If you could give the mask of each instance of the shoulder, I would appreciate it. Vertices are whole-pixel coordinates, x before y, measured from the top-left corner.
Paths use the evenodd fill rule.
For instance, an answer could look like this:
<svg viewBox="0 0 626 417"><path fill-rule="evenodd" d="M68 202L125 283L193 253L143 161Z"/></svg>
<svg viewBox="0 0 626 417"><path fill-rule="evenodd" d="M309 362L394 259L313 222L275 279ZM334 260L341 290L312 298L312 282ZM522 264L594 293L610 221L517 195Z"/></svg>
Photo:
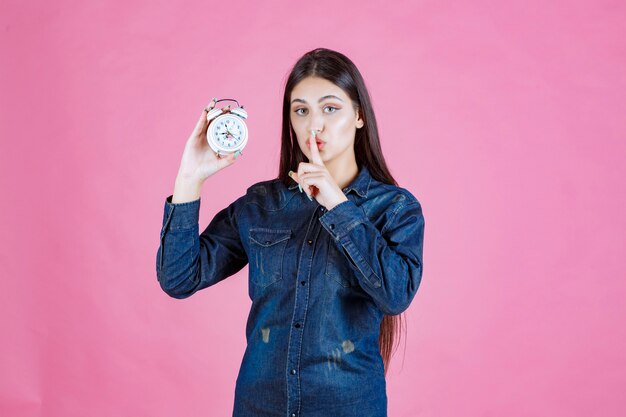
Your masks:
<svg viewBox="0 0 626 417"><path fill-rule="evenodd" d="M273 179L269 179L256 182L249 186L246 191L246 194L251 195L267 195L273 190L282 185L277 177Z"/></svg>
<svg viewBox="0 0 626 417"><path fill-rule="evenodd" d="M383 232L387 230L402 219L414 217L419 218L423 217L421 204L417 197L409 190L404 187L391 184L385 183L372 179L368 190L367 197L361 207L362 207L367 215L377 223Z"/></svg>
<svg viewBox="0 0 626 417"><path fill-rule="evenodd" d="M410 191L404 187L391 184L385 183L372 179L368 192L368 199L378 203L384 205L387 210L395 211L409 204L419 206L421 205L417 197Z"/></svg>
<svg viewBox="0 0 626 417"><path fill-rule="evenodd" d="M284 207L286 203L296 194L292 192L280 181L279 177L255 182L247 188L245 198L246 204L255 204L267 210L278 210Z"/></svg>

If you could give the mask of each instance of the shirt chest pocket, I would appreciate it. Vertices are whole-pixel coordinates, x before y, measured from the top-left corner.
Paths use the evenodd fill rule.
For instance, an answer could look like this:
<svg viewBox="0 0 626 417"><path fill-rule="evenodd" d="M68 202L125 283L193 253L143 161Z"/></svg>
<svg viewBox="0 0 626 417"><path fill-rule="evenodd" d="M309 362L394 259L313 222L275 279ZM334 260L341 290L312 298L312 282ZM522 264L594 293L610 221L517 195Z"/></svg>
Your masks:
<svg viewBox="0 0 626 417"><path fill-rule="evenodd" d="M348 255L342 254L343 248L338 248L336 243L331 239L328 240L327 255L327 259L325 267L325 277L334 281L344 287L350 287L358 285L358 280L349 263L353 261L348 259Z"/></svg>
<svg viewBox="0 0 626 417"><path fill-rule="evenodd" d="M253 283L261 287L265 287L278 281L284 276L282 270L285 250L292 234L291 230L287 229L253 228L249 230L250 255L249 260L250 278Z"/></svg>

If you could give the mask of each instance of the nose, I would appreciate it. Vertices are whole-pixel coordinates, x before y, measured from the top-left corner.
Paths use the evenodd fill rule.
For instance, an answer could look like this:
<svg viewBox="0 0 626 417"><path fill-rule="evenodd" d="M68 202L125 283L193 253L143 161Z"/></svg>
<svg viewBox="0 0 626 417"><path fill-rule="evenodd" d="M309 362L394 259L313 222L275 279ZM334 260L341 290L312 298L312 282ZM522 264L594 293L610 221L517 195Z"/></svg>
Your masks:
<svg viewBox="0 0 626 417"><path fill-rule="evenodd" d="M322 131L323 127L323 116L321 115L312 115L311 119L310 120L310 124L308 128L308 131L314 130L318 133Z"/></svg>
<svg viewBox="0 0 626 417"><path fill-rule="evenodd" d="M307 140L310 136L311 138L312 133L311 130L315 130L316 134L316 136L320 136L319 135L322 129L313 127L307 131Z"/></svg>

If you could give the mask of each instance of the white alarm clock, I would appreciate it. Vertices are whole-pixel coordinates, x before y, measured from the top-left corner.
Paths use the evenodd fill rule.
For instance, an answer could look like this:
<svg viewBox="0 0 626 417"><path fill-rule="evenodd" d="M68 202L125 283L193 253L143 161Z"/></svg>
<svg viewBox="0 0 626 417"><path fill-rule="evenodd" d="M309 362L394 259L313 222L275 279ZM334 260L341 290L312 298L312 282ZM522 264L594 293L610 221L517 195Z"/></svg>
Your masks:
<svg viewBox="0 0 626 417"><path fill-rule="evenodd" d="M238 150L241 152L247 143L248 137L248 129L245 120L248 116L246 111L236 100L230 99L223 99L215 101L236 101L237 107L231 109L230 105L210 110L207 115L207 119L209 123L206 136L209 145L218 156L223 156Z"/></svg>

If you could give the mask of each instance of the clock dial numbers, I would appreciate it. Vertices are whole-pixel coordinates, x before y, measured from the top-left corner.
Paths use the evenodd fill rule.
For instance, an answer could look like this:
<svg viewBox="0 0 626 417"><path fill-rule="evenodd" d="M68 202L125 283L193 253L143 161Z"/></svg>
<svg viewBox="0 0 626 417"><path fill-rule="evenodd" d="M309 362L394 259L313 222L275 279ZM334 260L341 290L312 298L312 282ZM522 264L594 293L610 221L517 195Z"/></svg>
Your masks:
<svg viewBox="0 0 626 417"><path fill-rule="evenodd" d="M241 110L235 113L225 112L223 108L215 110L212 114L209 111L207 118L210 122L206 135L208 143L214 152L225 154L237 150L241 150L246 146L248 139L248 128L244 120L248 116L241 106Z"/></svg>
<svg viewBox="0 0 626 417"><path fill-rule="evenodd" d="M225 118L218 121L215 132L217 140L222 147L229 148L233 148L243 140L243 131L242 122L234 118Z"/></svg>

